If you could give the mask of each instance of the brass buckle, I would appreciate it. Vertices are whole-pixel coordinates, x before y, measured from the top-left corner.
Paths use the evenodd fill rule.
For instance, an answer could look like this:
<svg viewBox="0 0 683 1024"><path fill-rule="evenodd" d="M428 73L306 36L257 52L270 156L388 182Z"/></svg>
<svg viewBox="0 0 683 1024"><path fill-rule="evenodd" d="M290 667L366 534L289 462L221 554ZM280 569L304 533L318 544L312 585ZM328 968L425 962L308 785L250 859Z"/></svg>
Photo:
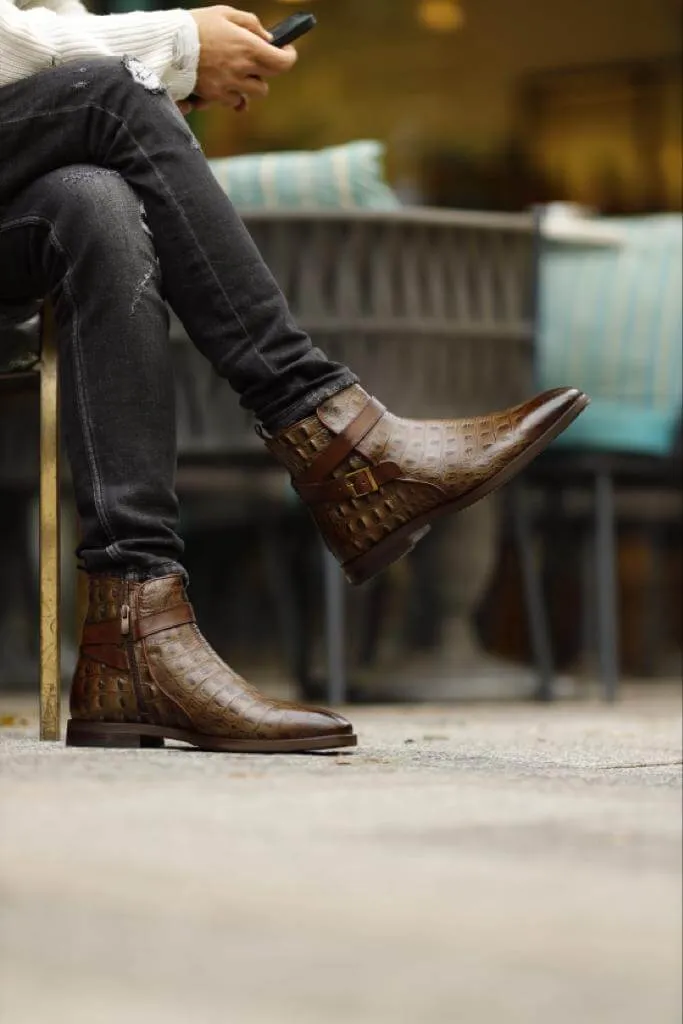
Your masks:
<svg viewBox="0 0 683 1024"><path fill-rule="evenodd" d="M370 468L364 468L348 474L344 478L345 482L353 498L358 498L378 491L380 486L377 482Z"/></svg>

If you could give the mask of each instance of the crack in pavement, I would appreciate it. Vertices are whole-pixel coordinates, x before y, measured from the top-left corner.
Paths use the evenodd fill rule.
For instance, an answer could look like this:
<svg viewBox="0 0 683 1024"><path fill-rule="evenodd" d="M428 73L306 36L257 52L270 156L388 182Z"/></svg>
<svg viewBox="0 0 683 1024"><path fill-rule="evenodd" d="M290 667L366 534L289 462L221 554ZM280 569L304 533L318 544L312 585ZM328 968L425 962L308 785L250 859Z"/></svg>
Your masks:
<svg viewBox="0 0 683 1024"><path fill-rule="evenodd" d="M639 768L647 768L670 767L683 766L683 760L673 760L675 761L656 762L616 765L609 765L601 766L601 770L609 771Z"/></svg>

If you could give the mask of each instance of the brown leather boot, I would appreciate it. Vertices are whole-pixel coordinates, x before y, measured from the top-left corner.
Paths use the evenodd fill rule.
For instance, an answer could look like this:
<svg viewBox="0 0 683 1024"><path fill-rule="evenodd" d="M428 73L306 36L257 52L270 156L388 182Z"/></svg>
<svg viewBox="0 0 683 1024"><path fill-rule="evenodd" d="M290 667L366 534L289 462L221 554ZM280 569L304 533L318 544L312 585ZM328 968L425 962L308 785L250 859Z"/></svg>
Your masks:
<svg viewBox="0 0 683 1024"><path fill-rule="evenodd" d="M310 508L326 544L340 562L350 583L363 583L409 552L439 516L466 508L512 479L566 429L589 403L583 392L568 388L550 390L523 404L499 413L468 419L436 421L407 420L394 416L357 384L331 397L310 416L273 438L262 434L269 449L290 471L294 488Z"/></svg>
<svg viewBox="0 0 683 1024"><path fill-rule="evenodd" d="M211 648L198 629L180 576L176 575L139 583L98 575L89 577L89 607L71 693L71 717L67 729L67 744L76 746L163 747L165 738L183 741L203 750L260 753L295 752L354 746L357 741L349 722L331 712L264 697L229 668Z"/></svg>

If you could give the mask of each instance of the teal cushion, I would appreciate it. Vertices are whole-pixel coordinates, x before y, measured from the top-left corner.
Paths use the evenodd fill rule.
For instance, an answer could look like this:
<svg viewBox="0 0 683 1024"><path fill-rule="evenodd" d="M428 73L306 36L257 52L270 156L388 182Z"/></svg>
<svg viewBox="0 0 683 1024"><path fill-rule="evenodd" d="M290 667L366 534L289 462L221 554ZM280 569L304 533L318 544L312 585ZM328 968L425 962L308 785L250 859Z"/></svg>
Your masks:
<svg viewBox="0 0 683 1024"><path fill-rule="evenodd" d="M221 186L238 208L255 210L363 208L379 210L400 209L400 202L383 178L384 147L376 141L358 141L352 143L315 152L285 152L243 156L209 161L211 168Z"/></svg>
<svg viewBox="0 0 683 1024"><path fill-rule="evenodd" d="M641 407L636 405L603 399L596 399L580 417L554 442L558 447L650 455L662 455L671 452L675 444L679 422L668 410Z"/></svg>
<svg viewBox="0 0 683 1024"><path fill-rule="evenodd" d="M683 308L681 282L683 267L682 221L678 214L606 221L624 232L625 243L617 248L595 248L547 244L542 257L539 314L538 360L539 383L543 388L571 384L586 390L594 403L558 443L565 446L665 454L669 451L681 418Z"/></svg>

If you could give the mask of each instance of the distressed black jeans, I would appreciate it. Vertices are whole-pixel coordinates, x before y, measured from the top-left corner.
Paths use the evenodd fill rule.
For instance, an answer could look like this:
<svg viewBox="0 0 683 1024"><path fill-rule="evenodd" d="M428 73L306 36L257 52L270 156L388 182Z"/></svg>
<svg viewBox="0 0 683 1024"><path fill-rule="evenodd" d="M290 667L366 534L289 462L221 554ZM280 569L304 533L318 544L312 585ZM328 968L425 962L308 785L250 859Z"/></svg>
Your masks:
<svg viewBox="0 0 683 1024"><path fill-rule="evenodd" d="M145 577L178 570L184 547L178 533L178 505L174 485L177 453L174 395L166 301L175 311L193 342L269 431L276 432L310 413L321 401L357 380L348 369L327 359L293 321L282 295L235 210L218 185L188 126L154 75L129 58L87 60L48 70L0 89L0 306L18 307L49 294L57 321L65 441L72 471L82 536L79 554L87 571Z"/></svg>

